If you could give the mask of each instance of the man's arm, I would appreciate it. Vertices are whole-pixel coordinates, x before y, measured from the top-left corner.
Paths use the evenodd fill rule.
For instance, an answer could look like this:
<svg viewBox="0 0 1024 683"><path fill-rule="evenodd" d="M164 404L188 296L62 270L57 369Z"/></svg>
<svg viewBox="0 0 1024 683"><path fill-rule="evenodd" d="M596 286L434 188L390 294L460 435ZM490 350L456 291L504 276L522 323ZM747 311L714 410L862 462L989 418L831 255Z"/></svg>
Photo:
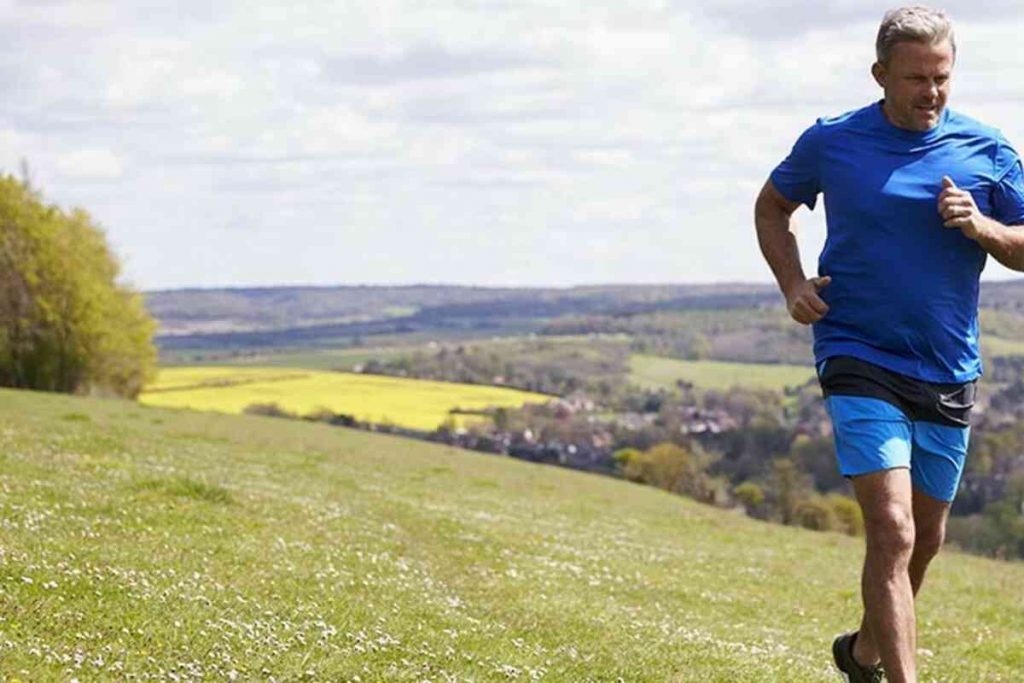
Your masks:
<svg viewBox="0 0 1024 683"><path fill-rule="evenodd" d="M939 197L939 211L943 218L945 227L960 229L965 236L976 241L989 254L1006 267L1019 271L1024 271L1024 230L1011 228L981 213L970 193L957 187L948 176L943 178L943 190Z"/></svg>
<svg viewBox="0 0 1024 683"><path fill-rule="evenodd" d="M1024 271L1024 231L1003 225L995 220L986 218L987 228L975 239L983 249L1006 267L1018 271Z"/></svg>
<svg viewBox="0 0 1024 683"><path fill-rule="evenodd" d="M755 225L762 254L768 263L785 298L790 315L799 323L808 324L818 321L828 312L828 307L816 293L830 283L829 276L806 279L800 260L792 214L799 207L799 203L788 200L775 187L769 178L762 189L755 203Z"/></svg>

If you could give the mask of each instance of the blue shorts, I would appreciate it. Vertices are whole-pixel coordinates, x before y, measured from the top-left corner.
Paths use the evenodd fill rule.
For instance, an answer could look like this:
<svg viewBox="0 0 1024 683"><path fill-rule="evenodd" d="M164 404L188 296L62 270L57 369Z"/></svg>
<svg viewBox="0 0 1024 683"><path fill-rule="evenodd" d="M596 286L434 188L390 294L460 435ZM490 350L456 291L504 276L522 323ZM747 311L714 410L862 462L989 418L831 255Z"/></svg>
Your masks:
<svg viewBox="0 0 1024 683"><path fill-rule="evenodd" d="M952 502L959 487L967 456L970 428L966 421L974 400L975 384L939 385L924 383L854 359L843 357L828 360L819 365L819 375L825 394L825 405L832 422L836 454L841 474L848 478L877 471L900 467L909 469L914 487L941 501Z"/></svg>

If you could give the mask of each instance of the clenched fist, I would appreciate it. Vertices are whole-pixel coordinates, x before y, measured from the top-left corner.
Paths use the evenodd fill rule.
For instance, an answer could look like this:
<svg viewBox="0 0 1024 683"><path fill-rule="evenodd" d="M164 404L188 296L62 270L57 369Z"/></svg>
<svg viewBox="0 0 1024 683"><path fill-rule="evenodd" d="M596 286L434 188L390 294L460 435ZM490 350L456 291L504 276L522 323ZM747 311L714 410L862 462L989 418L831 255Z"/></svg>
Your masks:
<svg viewBox="0 0 1024 683"><path fill-rule="evenodd" d="M819 291L830 284L832 278L828 276L810 278L799 283L786 292L787 308L792 318L799 323L807 325L819 321L830 309L818 295Z"/></svg>

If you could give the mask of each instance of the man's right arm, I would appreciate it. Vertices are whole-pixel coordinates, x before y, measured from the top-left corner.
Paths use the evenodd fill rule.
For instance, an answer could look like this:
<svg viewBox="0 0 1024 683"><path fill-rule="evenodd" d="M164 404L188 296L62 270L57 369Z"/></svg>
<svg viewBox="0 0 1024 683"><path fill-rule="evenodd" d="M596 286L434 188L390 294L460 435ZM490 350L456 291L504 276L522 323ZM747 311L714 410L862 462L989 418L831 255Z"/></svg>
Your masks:
<svg viewBox="0 0 1024 683"><path fill-rule="evenodd" d="M780 193L769 178L762 189L755 203L755 225L762 254L768 263L786 300L787 308L793 319L802 324L810 324L819 320L828 312L828 307L818 295L818 291L830 283L829 276L806 279L800 260L792 215L800 204L789 200Z"/></svg>

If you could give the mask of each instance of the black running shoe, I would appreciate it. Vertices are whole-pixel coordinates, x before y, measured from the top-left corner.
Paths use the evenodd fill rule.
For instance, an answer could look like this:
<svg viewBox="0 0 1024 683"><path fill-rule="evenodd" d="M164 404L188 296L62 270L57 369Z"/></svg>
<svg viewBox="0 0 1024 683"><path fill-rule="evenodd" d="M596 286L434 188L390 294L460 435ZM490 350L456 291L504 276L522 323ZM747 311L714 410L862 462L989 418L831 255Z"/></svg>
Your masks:
<svg viewBox="0 0 1024 683"><path fill-rule="evenodd" d="M879 683L884 680L883 668L880 664L872 666L863 666L856 661L853 656L853 647L858 631L838 635L833 642L832 652L835 665L843 679L848 683Z"/></svg>

